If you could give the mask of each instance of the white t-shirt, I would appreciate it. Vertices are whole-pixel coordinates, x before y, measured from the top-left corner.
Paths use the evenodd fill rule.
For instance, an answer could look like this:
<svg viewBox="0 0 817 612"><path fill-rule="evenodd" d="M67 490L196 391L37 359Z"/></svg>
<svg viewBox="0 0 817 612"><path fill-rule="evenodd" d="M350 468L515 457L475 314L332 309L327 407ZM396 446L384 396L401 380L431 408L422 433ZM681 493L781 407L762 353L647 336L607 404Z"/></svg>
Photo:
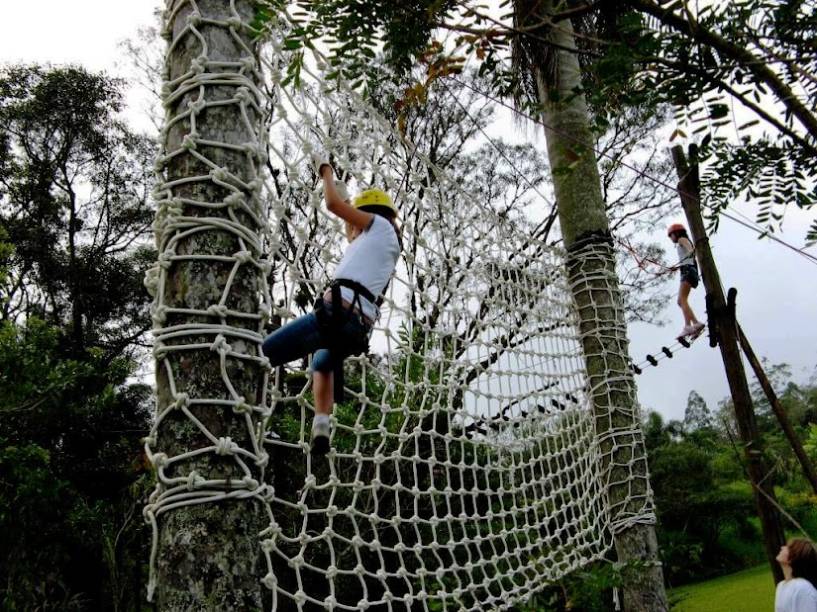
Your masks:
<svg viewBox="0 0 817 612"><path fill-rule="evenodd" d="M355 281L363 285L377 298L384 289L394 272L400 253L400 245L395 229L389 221L378 215L374 215L372 224L350 243L335 271L334 278L343 278ZM360 298L363 314L372 320L376 320L379 314L376 306L363 297ZM344 300L351 303L354 296L354 290L342 286L341 293Z"/></svg>
<svg viewBox="0 0 817 612"><path fill-rule="evenodd" d="M793 578L791 579L782 581L777 585L775 599L775 612L817 612L817 590L808 580L801 578Z"/></svg>

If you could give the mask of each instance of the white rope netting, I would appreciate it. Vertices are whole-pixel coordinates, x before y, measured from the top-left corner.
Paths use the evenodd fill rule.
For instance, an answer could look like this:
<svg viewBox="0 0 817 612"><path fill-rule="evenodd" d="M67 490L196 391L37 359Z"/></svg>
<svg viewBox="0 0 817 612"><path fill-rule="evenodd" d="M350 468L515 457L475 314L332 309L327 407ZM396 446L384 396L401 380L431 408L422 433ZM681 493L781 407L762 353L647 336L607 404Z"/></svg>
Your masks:
<svg viewBox="0 0 817 612"><path fill-rule="evenodd" d="M465 190L347 83L324 77L330 67L318 51L307 50L298 79L288 78L287 15L269 25L269 38L260 60L242 37L250 20L230 3L223 16L204 18L195 0L170 2L170 47L199 41L189 70L165 83L167 122L161 172L179 155L191 156L209 172L176 181L162 174L156 228L160 259L146 281L154 294L155 356L171 387L145 447L157 471L157 487L144 513L155 531L151 562L155 566L160 516L182 506L251 497L268 509L269 525L259 536L273 609L507 609L569 572L607 554L615 531L654 519L635 409L615 402L633 386L624 343L610 340L623 322L614 275L599 272L593 260L614 261L612 248L590 246L580 256L593 273L568 282L563 253L536 236L535 223L520 214L501 214L495 204ZM341 225L325 211L310 158L316 149L328 152L353 191L375 184L391 193L401 210L404 252L375 327L370 354L347 359L346 401L334 409L332 451L321 459L309 455L309 430L314 410L306 359L272 371L260 348L268 315L283 323L307 311L328 282L343 249ZM167 279L177 265L221 265L219 299L199 308L169 308ZM176 384L183 353L212 350L217 356L224 395L202 398ZM588 378L574 293L587 291L601 335L597 356L610 364L605 377ZM200 137L195 122L210 109L233 105L239 113L241 142L224 142ZM185 416L208 442L170 457L160 443L168 414ZM244 419L247 432L238 440L212 433L194 409L199 406L233 411ZM245 53L238 62L212 58L200 30L221 27ZM234 459L235 474L215 476L184 467L205 453ZM234 381L236 361L257 369L264 377L264 394L249 398ZM197 252L190 244L208 231L229 235L236 248L231 255ZM240 280L254 275L262 279L255 286L257 308L249 312L231 307ZM225 195L216 202L179 195L196 182L218 185ZM247 160L243 176L215 159L220 148ZM627 487L628 495L610 502L610 486ZM269 104L271 123L261 121ZM262 173L268 154L270 175Z"/></svg>

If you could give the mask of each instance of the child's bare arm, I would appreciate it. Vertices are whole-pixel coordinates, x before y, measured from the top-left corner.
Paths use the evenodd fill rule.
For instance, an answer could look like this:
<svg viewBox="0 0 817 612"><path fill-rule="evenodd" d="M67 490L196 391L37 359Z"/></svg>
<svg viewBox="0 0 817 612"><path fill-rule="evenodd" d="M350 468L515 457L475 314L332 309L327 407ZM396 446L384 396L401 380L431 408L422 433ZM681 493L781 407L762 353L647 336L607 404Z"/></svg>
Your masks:
<svg viewBox="0 0 817 612"><path fill-rule="evenodd" d="M333 170L331 166L327 164L322 164L319 169L320 175L323 181L325 198L328 210L345 221L361 229L366 229L371 225L373 214L359 210L354 207L337 192L333 178Z"/></svg>
<svg viewBox="0 0 817 612"><path fill-rule="evenodd" d="M692 253L694 251L694 247L688 238L684 237L680 237L678 240L679 243L688 253Z"/></svg>

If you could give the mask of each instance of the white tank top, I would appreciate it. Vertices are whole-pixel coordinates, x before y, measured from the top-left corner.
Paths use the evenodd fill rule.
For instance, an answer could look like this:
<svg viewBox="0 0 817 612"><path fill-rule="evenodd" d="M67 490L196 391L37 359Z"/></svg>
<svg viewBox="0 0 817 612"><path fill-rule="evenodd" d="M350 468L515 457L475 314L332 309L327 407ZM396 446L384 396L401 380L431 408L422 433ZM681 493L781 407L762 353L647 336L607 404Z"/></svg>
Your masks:
<svg viewBox="0 0 817 612"><path fill-rule="evenodd" d="M350 279L363 285L377 298L384 289L394 272L400 253L400 246L395 229L389 221L378 215L374 215L372 224L350 243L335 271L334 278ZM376 306L362 296L360 301L363 314L373 321L379 317L379 312ZM344 300L351 303L354 297L354 290L342 286L341 293Z"/></svg>
<svg viewBox="0 0 817 612"><path fill-rule="evenodd" d="M678 266L690 265L696 265L696 261L694 257L693 251L689 250L682 245L679 240L676 244L676 248L679 259Z"/></svg>

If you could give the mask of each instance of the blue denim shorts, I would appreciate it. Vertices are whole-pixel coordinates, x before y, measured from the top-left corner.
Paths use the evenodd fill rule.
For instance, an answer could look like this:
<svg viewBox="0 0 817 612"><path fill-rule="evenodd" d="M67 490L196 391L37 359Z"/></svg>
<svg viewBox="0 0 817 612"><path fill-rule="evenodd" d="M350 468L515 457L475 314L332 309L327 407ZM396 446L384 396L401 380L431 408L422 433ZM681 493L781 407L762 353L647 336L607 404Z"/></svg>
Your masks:
<svg viewBox="0 0 817 612"><path fill-rule="evenodd" d="M263 353L269 358L273 368L313 353L312 370L327 373L333 371L338 358L342 360L350 354L343 352L337 355L329 349L319 327L316 313L312 312L292 320L268 336L262 344ZM351 339L358 338L361 334L370 335L371 327L363 323L358 313L349 313L340 333L341 346L351 346L355 344ZM327 301L326 308L331 313L331 305Z"/></svg>

